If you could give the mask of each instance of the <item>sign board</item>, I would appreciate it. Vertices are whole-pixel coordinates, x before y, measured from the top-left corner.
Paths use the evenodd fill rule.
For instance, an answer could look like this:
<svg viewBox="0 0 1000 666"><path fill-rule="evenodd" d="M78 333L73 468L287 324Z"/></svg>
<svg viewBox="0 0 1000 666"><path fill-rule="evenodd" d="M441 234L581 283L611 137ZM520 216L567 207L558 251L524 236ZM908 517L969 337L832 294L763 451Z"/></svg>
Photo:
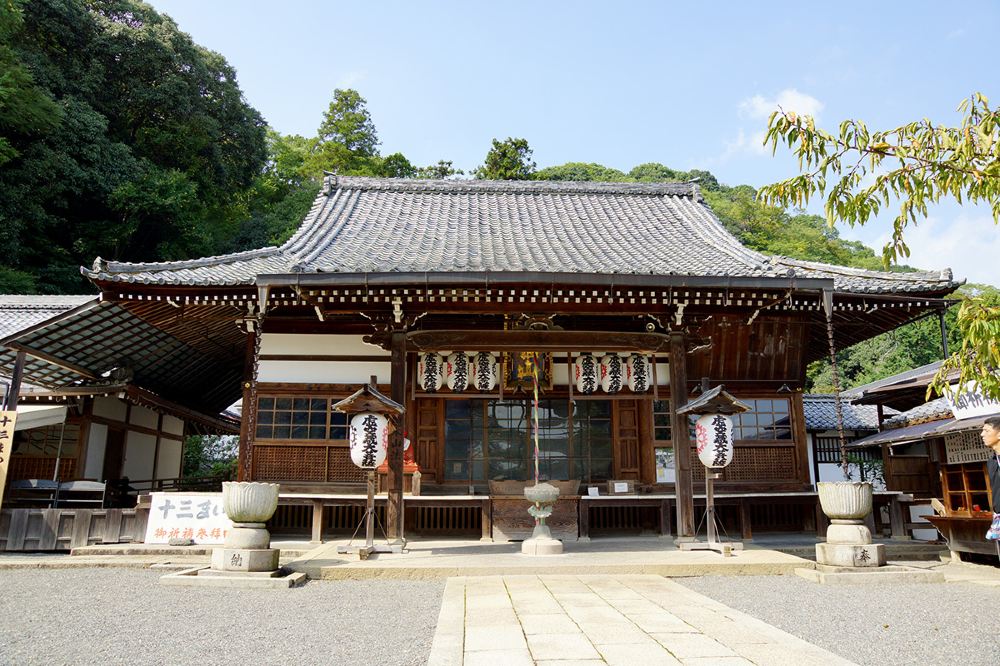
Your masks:
<svg viewBox="0 0 1000 666"><path fill-rule="evenodd" d="M221 545L233 524L223 511L222 493L157 493L151 493L151 507L145 537L145 544L167 544L171 538L192 539L195 544L204 545Z"/></svg>
<svg viewBox="0 0 1000 666"><path fill-rule="evenodd" d="M985 446L981 438L979 430L973 430L946 434L944 438L946 454L946 464L958 464L963 463L986 462L994 453Z"/></svg>
<svg viewBox="0 0 1000 666"><path fill-rule="evenodd" d="M967 391L958 397L952 396L948 397L947 401L956 419L962 419L996 414L1000 414L1000 401L989 399L977 390L977 382L970 382L965 385ZM956 389L958 385L952 385L952 390Z"/></svg>
<svg viewBox="0 0 1000 666"><path fill-rule="evenodd" d="M674 483L676 479L675 467L673 449L668 447L658 447L654 449L655 457L656 483Z"/></svg>
<svg viewBox="0 0 1000 666"><path fill-rule="evenodd" d="M8 471L9 464L9 460L13 450L13 442L16 418L17 416L17 411L0 411L0 502L4 493Z"/></svg>

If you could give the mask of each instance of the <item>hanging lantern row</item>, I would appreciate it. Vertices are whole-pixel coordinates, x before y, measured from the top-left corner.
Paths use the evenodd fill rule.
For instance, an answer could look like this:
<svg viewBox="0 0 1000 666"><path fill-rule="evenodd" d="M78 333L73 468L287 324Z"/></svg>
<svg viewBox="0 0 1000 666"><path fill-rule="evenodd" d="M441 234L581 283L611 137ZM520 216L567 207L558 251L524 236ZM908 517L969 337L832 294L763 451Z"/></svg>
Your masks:
<svg viewBox="0 0 1000 666"><path fill-rule="evenodd" d="M626 356L610 353L598 357L591 353L583 353L576 357L574 364L574 380L577 392L584 395L595 393L598 387L606 393L617 393L626 385L633 392L641 393L647 391L650 385L650 376L651 368L649 360L646 356L636 353Z"/></svg>
<svg viewBox="0 0 1000 666"><path fill-rule="evenodd" d="M695 424L697 453L700 461L708 468L724 468L732 462L734 450L734 430L732 420L728 415L716 413L703 415L697 420Z"/></svg>
<svg viewBox="0 0 1000 666"><path fill-rule="evenodd" d="M452 392L463 392L470 389L482 392L492 391L499 381L498 359L494 354L487 352L480 352L472 354L464 352L455 352L445 357L438 353L430 352L420 355L417 369L419 385L424 392L437 392L445 383Z"/></svg>

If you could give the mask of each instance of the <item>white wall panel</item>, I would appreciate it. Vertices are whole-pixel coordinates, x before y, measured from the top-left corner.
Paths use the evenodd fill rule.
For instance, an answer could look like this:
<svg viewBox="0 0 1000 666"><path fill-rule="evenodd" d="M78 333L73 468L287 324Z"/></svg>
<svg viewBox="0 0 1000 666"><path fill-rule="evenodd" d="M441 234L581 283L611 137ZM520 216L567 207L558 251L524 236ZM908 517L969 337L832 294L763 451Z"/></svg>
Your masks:
<svg viewBox="0 0 1000 666"><path fill-rule="evenodd" d="M90 423L83 477L84 478L97 480L102 479L105 452L108 428L105 424Z"/></svg>
<svg viewBox="0 0 1000 666"><path fill-rule="evenodd" d="M179 435L183 435L184 429L184 421L178 418L170 415L163 415L163 431L169 433Z"/></svg>
<svg viewBox="0 0 1000 666"><path fill-rule="evenodd" d="M132 431L128 431L126 435L125 460L123 466L123 475L133 480L147 480L153 478L156 449L156 436Z"/></svg>
<svg viewBox="0 0 1000 666"><path fill-rule="evenodd" d="M105 418L124 422L126 414L126 404L124 401L114 397L97 397L94 401L94 406L93 411L95 415Z"/></svg>
<svg viewBox="0 0 1000 666"><path fill-rule="evenodd" d="M343 355L364 356L383 355L389 357L389 352L378 347L364 343L361 335L331 335L281 334L267 333L262 336L260 354L303 355Z"/></svg>
<svg viewBox="0 0 1000 666"><path fill-rule="evenodd" d="M359 384L367 383L373 374L377 375L379 383L390 383L391 364L387 362L327 362L305 361L262 361L259 366L258 381L265 382L319 383L336 383Z"/></svg>
<svg viewBox="0 0 1000 666"><path fill-rule="evenodd" d="M132 424L153 429L157 429L158 423L158 414L153 410L137 405L132 405L129 415L129 422Z"/></svg>
<svg viewBox="0 0 1000 666"><path fill-rule="evenodd" d="M161 438L156 464L156 473L155 478L160 479L180 477L182 456L183 443L180 441Z"/></svg>

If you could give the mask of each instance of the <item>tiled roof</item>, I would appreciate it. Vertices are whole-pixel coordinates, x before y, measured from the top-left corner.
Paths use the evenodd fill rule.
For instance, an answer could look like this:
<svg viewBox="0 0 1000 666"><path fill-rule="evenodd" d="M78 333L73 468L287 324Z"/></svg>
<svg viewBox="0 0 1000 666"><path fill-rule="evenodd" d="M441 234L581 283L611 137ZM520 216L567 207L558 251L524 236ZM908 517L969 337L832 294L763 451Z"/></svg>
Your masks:
<svg viewBox="0 0 1000 666"><path fill-rule="evenodd" d="M883 425L885 429L899 428L946 419L952 418L953 414L946 399L942 397L920 405L886 420Z"/></svg>
<svg viewBox="0 0 1000 666"><path fill-rule="evenodd" d="M843 391L842 395L846 398L851 399L859 398L869 392L898 384L908 383L912 380L925 380L929 382L940 368L942 361L934 361L934 362L921 366L878 380Z"/></svg>
<svg viewBox="0 0 1000 666"><path fill-rule="evenodd" d="M56 295L0 295L0 338L6 337L12 334L95 299L95 295L74 295L70 296Z"/></svg>
<svg viewBox="0 0 1000 666"><path fill-rule="evenodd" d="M99 260L84 274L94 280L169 285L252 285L257 275L298 273L525 272L765 278L832 278L838 290L859 293L946 292L958 286L949 272L885 273L843 268L764 255L744 247L725 230L692 184L646 184L498 181L441 181L330 177L295 235L282 246L187 261L138 264Z"/></svg>
<svg viewBox="0 0 1000 666"><path fill-rule="evenodd" d="M835 401L835 396L831 394L805 394L803 398L803 405L807 430L832 430L837 428ZM843 428L850 430L876 430L878 426L877 410L876 406L856 405L851 404L842 396L841 403L843 422ZM885 414L894 414L896 410L888 409Z"/></svg>

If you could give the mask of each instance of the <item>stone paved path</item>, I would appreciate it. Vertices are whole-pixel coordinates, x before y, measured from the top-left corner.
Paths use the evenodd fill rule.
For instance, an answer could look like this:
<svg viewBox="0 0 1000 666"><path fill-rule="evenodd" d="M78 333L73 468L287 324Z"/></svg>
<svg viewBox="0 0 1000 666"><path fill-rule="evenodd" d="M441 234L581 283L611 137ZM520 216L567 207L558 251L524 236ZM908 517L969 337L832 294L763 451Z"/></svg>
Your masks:
<svg viewBox="0 0 1000 666"><path fill-rule="evenodd" d="M525 575L448 578L429 662L430 666L496 666L597 664L654 666L660 664L719 665L848 665L852 662L657 575Z"/></svg>

